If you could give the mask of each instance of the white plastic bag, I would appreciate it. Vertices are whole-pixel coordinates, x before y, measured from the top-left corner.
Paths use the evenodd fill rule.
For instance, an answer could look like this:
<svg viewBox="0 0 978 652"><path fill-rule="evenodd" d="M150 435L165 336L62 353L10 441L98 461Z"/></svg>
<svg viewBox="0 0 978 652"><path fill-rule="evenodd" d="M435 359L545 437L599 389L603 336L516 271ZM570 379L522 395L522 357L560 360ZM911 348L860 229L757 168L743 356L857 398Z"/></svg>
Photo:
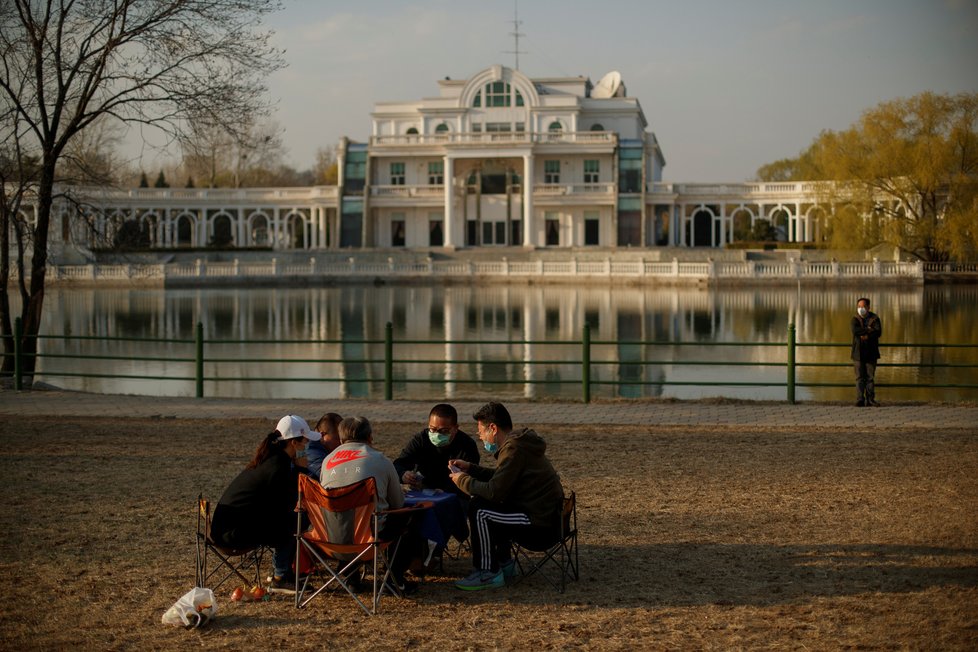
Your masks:
<svg viewBox="0 0 978 652"><path fill-rule="evenodd" d="M162 618L162 624L182 626L188 629L196 628L204 625L217 615L217 607L213 591L208 588L194 587L173 604L164 614Z"/></svg>

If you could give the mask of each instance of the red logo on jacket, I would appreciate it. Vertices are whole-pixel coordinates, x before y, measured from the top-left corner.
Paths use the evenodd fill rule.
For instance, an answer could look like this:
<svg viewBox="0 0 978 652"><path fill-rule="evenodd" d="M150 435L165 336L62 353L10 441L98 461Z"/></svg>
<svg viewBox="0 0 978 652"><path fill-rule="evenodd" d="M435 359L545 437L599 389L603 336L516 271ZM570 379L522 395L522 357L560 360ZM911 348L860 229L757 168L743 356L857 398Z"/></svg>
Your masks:
<svg viewBox="0 0 978 652"><path fill-rule="evenodd" d="M349 462L358 460L366 457L366 453L361 450L346 450L342 451L335 451L325 463L326 469L329 470L334 468L339 465Z"/></svg>

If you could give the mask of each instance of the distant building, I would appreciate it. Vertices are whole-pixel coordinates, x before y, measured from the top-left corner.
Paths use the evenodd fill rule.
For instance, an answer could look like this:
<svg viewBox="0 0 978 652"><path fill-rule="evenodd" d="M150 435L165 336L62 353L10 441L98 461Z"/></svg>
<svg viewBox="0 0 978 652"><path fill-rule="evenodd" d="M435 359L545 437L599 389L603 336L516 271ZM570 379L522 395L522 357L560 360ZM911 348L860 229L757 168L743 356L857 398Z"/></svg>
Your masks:
<svg viewBox="0 0 978 652"><path fill-rule="evenodd" d="M144 244L166 248L210 245L288 249L476 247L521 246L530 248L695 246L720 247L746 236L757 219L769 220L783 241L818 240L819 208L809 183L670 184L661 182L666 159L637 98L629 97L618 72L608 73L595 85L587 77L531 78L517 70L496 64L464 80L441 79L437 96L414 101L377 103L372 114L372 134L367 144L341 140L339 187L219 189L86 189L88 221L109 241L130 221L126 233ZM81 242L92 235L88 227L72 227L77 209L66 206L61 236Z"/></svg>

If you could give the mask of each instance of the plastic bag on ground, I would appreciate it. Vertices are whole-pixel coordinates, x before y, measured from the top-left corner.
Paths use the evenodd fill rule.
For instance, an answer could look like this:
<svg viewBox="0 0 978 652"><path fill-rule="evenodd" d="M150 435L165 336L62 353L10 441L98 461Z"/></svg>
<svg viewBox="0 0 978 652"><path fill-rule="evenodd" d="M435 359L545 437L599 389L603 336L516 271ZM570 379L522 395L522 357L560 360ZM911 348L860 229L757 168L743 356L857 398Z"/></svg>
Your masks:
<svg viewBox="0 0 978 652"><path fill-rule="evenodd" d="M188 629L196 628L205 625L217 615L216 601L212 590L208 588L194 587L174 603L164 614L162 618L162 624L182 626Z"/></svg>

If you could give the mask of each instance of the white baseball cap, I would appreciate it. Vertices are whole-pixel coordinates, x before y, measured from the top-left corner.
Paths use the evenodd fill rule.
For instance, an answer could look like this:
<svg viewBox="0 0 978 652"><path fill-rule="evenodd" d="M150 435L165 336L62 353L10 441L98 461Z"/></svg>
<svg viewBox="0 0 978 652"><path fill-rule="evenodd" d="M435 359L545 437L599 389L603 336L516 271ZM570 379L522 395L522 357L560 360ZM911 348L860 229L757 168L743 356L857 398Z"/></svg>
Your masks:
<svg viewBox="0 0 978 652"><path fill-rule="evenodd" d="M306 421L301 417L294 415L286 415L279 420L276 429L280 434L282 440L304 437L311 441L319 441L321 438L321 433L311 429Z"/></svg>

